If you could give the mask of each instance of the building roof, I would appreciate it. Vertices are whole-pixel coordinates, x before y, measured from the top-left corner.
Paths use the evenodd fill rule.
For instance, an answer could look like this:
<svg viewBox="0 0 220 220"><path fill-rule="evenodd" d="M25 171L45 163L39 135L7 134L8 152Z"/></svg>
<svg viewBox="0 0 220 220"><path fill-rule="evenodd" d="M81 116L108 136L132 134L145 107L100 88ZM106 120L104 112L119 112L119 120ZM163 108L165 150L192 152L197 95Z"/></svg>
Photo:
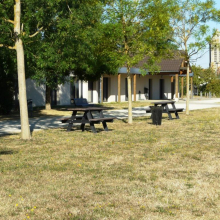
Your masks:
<svg viewBox="0 0 220 220"><path fill-rule="evenodd" d="M181 67L182 63L184 60L183 58L173 58L171 59L165 59L161 60L161 62L157 64L160 66L160 72L179 72ZM138 63L135 67L138 68L144 68L144 64L146 64L148 60L148 58L146 58L144 59Z"/></svg>
<svg viewBox="0 0 220 220"><path fill-rule="evenodd" d="M180 73L181 70L183 72L181 73L186 73L186 68L183 68L182 65L184 61L183 54L185 52L181 51L177 51L173 54L175 55L171 58L167 58L163 59L157 64L160 68L160 73L157 74L173 74ZM147 57L142 60L136 65L130 69L130 72L134 74L141 74L140 68L141 69L146 69L146 74L149 74L149 72L145 67L145 63L146 65L150 57ZM119 68L119 73L127 73L127 68L125 67L121 67L123 68ZM190 71L191 73L191 69L190 67Z"/></svg>

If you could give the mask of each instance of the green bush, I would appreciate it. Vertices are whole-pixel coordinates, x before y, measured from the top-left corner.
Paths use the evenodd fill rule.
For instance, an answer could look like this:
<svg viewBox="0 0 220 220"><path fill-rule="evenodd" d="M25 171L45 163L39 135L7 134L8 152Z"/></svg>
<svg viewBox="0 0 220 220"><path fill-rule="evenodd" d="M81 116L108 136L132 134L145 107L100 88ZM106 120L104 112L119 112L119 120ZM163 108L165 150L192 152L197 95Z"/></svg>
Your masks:
<svg viewBox="0 0 220 220"><path fill-rule="evenodd" d="M217 95L215 96L220 96L220 79L216 78L218 79L213 79L206 87L206 91L208 92L212 92L210 93Z"/></svg>

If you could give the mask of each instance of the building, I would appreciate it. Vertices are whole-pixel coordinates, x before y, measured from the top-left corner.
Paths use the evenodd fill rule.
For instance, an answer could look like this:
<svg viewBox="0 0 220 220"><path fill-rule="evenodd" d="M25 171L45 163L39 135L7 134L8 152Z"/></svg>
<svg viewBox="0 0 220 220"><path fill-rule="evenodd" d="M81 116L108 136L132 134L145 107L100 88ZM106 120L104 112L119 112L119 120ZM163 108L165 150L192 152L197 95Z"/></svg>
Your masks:
<svg viewBox="0 0 220 220"><path fill-rule="evenodd" d="M170 99L178 99L183 93L183 79L186 75L186 69L184 59L179 57L172 59L164 59L159 64L160 68L160 72L153 74L147 71L143 76L140 69L147 60L143 60L136 66L130 69L132 77L132 100L134 101L151 99L149 100ZM57 89L52 92L51 97L51 105L70 105L73 98L86 98L90 102L94 103L107 102L122 102L128 100L127 77L127 69L123 67L118 69L118 74L114 75L103 75L100 80L92 82L93 81L83 81L77 80L72 83L68 82L63 85L59 85ZM27 78L27 98L33 100L33 106L45 106L45 85L38 86L33 80Z"/></svg>
<svg viewBox="0 0 220 220"><path fill-rule="evenodd" d="M212 43L210 45L210 64L209 66L215 70L217 75L220 75L220 31L217 30L217 31L212 40Z"/></svg>

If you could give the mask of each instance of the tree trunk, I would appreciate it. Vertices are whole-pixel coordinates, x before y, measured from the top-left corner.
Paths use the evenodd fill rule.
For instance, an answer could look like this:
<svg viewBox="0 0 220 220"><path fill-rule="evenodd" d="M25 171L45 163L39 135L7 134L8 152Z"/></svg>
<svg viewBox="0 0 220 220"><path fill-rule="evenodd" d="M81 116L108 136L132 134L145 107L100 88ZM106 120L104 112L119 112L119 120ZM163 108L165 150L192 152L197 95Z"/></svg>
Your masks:
<svg viewBox="0 0 220 220"><path fill-rule="evenodd" d="M46 98L45 109L47 110L51 110L51 90L49 86L47 84L46 86Z"/></svg>
<svg viewBox="0 0 220 220"><path fill-rule="evenodd" d="M16 1L14 8L14 31L16 38L15 46L17 55L17 62L18 76L19 96L20 110L21 130L21 138L23 139L27 139L27 140L31 138L29 124L28 112L27 101L26 88L25 69L24 54L23 43L21 39L20 39L18 35L19 35L21 31L20 28L21 6L20 0L16 0L15 3Z"/></svg>
<svg viewBox="0 0 220 220"><path fill-rule="evenodd" d="M187 87L186 88L186 115L189 115L189 61L187 61L187 71L186 82L187 86L186 84Z"/></svg>
<svg viewBox="0 0 220 220"><path fill-rule="evenodd" d="M130 69L128 68L127 67L128 71L127 81L128 87L128 123L131 124L132 124L132 99L131 84L131 80Z"/></svg>

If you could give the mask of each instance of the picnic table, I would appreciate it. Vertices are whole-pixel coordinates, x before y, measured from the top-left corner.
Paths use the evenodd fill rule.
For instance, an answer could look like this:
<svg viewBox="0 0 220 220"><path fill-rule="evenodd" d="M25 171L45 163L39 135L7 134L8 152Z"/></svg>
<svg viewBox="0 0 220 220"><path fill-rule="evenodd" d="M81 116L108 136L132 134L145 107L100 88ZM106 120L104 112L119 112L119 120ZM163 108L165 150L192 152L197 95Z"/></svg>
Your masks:
<svg viewBox="0 0 220 220"><path fill-rule="evenodd" d="M103 113L103 110L107 110L107 108L101 107L77 107L75 108L68 108L67 111L71 111L72 112L72 116L69 118L67 118L61 119L62 123L68 123L67 131L71 131L73 124L74 124L78 123L82 125L80 127L83 132L85 129L85 124L89 124L91 129L93 133L97 133L95 126L95 124L100 124L101 122L105 131L109 131L108 130L107 122L114 122L112 121L116 118L114 117L105 117ZM76 114L80 112L84 113L82 115L78 115ZM95 116L94 113L97 113Z"/></svg>
<svg viewBox="0 0 220 220"><path fill-rule="evenodd" d="M178 119L179 119L179 115L178 113L183 111L185 109L183 108L176 108L175 103L175 101L169 100L165 101L160 101L152 102L151 105L152 103L155 107L158 106L162 106L163 108L163 113L167 113L170 120L174 119L173 118L171 114L172 113L176 114L175 115L175 118ZM152 112L151 107L152 109L152 106L148 106L150 107L146 109L146 113L150 113ZM170 107L171 105L171 109Z"/></svg>

